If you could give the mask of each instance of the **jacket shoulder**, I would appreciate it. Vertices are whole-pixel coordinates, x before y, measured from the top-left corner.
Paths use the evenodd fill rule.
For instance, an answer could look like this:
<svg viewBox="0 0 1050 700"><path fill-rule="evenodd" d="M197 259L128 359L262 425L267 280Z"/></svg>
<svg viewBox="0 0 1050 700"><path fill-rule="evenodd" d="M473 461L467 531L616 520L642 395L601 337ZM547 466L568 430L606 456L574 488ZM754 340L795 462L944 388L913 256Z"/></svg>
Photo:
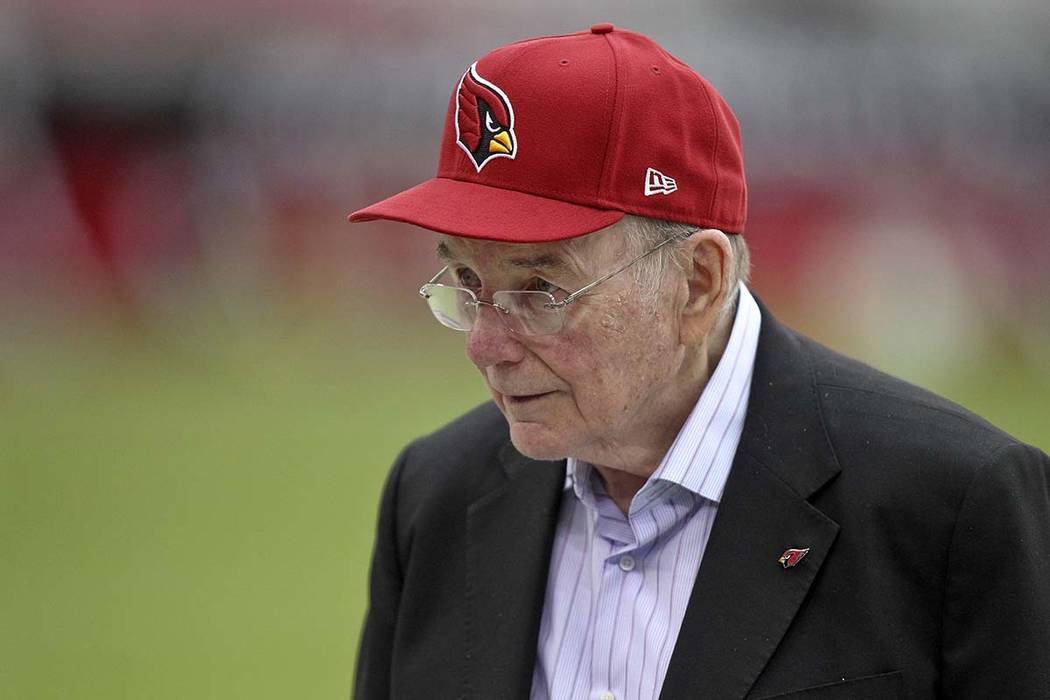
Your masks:
<svg viewBox="0 0 1050 700"><path fill-rule="evenodd" d="M495 404L490 401L478 406L430 434L412 441L404 450L399 461L399 496L403 510L409 512L426 504L442 504L445 508L458 507L470 502L478 492L504 478L500 455L502 450L509 444L509 430L505 419Z"/></svg>
<svg viewBox="0 0 1050 700"><path fill-rule="evenodd" d="M509 432L505 418L493 402L489 401L478 406L430 434L415 440L406 448L411 454L413 462L426 461L433 470L455 466L462 468L464 461L473 461L496 455L509 440Z"/></svg>
<svg viewBox="0 0 1050 700"><path fill-rule="evenodd" d="M861 445L889 450L888 454L901 454L909 451L940 456L948 461L981 464L1000 448L1020 442L975 413L939 395L843 355L811 339L798 336L811 361L815 386L826 426L837 451L849 447L859 450Z"/></svg>

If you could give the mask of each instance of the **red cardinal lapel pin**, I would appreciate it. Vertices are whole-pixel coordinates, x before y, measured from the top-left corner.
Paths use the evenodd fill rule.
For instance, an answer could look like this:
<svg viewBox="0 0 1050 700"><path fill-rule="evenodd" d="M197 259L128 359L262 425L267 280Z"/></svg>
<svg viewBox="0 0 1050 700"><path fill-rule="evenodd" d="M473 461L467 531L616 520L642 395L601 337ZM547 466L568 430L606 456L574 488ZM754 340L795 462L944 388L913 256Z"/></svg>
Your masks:
<svg viewBox="0 0 1050 700"><path fill-rule="evenodd" d="M796 566L806 555L811 550L808 548L802 549L794 548L790 548L785 550L778 560L784 569L790 568Z"/></svg>

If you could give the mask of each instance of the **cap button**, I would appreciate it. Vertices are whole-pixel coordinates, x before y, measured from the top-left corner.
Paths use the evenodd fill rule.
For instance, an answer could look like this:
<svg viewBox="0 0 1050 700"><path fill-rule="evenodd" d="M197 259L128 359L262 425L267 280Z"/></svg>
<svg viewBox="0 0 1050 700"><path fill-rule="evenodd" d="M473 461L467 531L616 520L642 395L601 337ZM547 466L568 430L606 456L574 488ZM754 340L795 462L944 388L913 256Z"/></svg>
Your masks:
<svg viewBox="0 0 1050 700"><path fill-rule="evenodd" d="M610 23L599 23L590 27L590 31L594 34L604 34L612 32L614 29L614 25Z"/></svg>

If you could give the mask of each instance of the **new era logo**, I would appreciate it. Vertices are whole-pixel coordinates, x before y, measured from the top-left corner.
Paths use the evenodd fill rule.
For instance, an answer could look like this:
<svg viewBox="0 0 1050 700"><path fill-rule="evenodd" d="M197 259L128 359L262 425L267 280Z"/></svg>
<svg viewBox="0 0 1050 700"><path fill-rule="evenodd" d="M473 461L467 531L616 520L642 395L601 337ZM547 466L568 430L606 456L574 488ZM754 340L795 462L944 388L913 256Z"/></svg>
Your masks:
<svg viewBox="0 0 1050 700"><path fill-rule="evenodd" d="M652 168L648 168L646 174L645 188L644 192L645 196L650 196L656 194L662 194L667 195L677 190L677 184L674 178L665 175L659 171Z"/></svg>

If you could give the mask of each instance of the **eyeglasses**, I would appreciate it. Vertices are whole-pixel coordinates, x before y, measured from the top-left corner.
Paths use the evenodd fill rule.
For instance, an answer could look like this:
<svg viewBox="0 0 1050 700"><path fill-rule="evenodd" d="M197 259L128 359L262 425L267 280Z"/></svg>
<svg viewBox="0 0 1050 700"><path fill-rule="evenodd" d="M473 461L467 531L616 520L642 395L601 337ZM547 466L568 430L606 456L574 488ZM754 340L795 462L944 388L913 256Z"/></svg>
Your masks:
<svg viewBox="0 0 1050 700"><path fill-rule="evenodd" d="M419 293L426 301L435 318L443 325L457 331L470 331L475 324L482 306L492 307L506 328L517 334L529 336L539 336L557 333L563 327L566 307L604 282L672 242L680 240L699 229L694 229L686 233L668 238L620 267L570 294L560 301L548 292L530 290L493 292L491 301L482 300L470 289L436 283L449 270L447 265L427 283L420 288Z"/></svg>

